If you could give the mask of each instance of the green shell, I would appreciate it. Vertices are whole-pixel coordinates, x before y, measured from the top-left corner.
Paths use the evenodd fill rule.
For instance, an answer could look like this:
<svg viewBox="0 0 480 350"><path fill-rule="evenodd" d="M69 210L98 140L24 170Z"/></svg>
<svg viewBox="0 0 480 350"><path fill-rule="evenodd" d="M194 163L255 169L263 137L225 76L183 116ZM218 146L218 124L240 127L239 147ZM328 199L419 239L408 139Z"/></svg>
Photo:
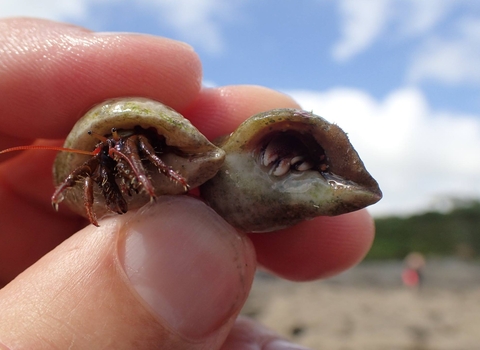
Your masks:
<svg viewBox="0 0 480 350"><path fill-rule="evenodd" d="M350 143L346 134L337 126L314 114L294 109L277 109L258 114L248 119L232 134L219 140L218 144L226 153L225 161L216 176L201 186L201 194L208 204L232 225L247 232L260 232L280 229L320 215L337 215L360 209L381 200L382 194L377 183L367 171L357 153ZM324 151L329 160L329 171L323 172L312 169L307 171L290 171L284 176L275 176L268 172L258 159L258 149L262 147L261 143L273 133L279 134L293 131L314 153L318 149Z"/></svg>
<svg viewBox="0 0 480 350"><path fill-rule="evenodd" d="M100 135L110 134L112 128L125 129L130 129L137 125L145 128L156 127L158 134L165 136L167 145L174 147L180 152L162 154L162 160L185 178L191 188L197 187L215 175L224 160L224 151L214 145L186 119L175 111L159 102L144 98L133 97L108 100L92 108L76 123L66 139L63 147L90 151L94 150L98 141L94 136L88 134L88 130ZM62 183L72 170L81 165L87 160L89 156L66 152L61 152L57 155L53 169L55 185ZM183 187L171 181L155 169L150 169L149 174L156 190L156 195L171 194L179 194L184 192ZM79 213L84 215L83 186L78 185L66 191L64 201L70 208ZM151 199L145 194L141 192L130 197L126 196L129 209L133 209L143 206ZM99 218L107 212L103 196L99 193L95 193L94 210Z"/></svg>

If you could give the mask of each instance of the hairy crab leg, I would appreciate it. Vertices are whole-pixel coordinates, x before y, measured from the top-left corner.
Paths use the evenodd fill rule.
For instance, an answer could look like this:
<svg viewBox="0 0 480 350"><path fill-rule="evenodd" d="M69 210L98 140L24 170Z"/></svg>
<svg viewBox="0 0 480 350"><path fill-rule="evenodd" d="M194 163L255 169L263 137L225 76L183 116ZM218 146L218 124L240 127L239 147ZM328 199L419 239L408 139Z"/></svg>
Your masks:
<svg viewBox="0 0 480 350"><path fill-rule="evenodd" d="M115 169L118 176L120 180L119 186L120 184L120 190L125 194L132 197L132 191L138 194L139 190L138 189L141 184L138 181L135 176L131 171L130 166L122 159L118 159Z"/></svg>
<svg viewBox="0 0 480 350"><path fill-rule="evenodd" d="M51 198L52 205L56 211L58 208L58 204L64 199L63 194L65 190L71 187L75 186L79 178L84 177L89 177L92 172L92 168L98 167L98 156L94 156L87 162L78 167L73 171L69 175L55 190L55 191Z"/></svg>
<svg viewBox="0 0 480 350"><path fill-rule="evenodd" d="M124 146L121 151L115 147L110 148L109 153L110 157L118 162L119 160L123 159L130 167L138 180L152 199L156 197L154 188L151 182L146 174L146 171L142 164L142 162L138 153L138 149L134 137L130 137L122 142L117 143L117 145L121 144Z"/></svg>
<svg viewBox="0 0 480 350"><path fill-rule="evenodd" d="M84 180L84 205L86 210L87 216L91 224L95 226L99 227L96 216L93 210L94 197L93 192L93 181L91 177L90 176L86 176Z"/></svg>
<svg viewBox="0 0 480 350"><path fill-rule="evenodd" d="M97 183L102 191L107 206L110 211L120 214L126 213L128 210L128 206L122 194L122 193L115 180L114 167L115 169L116 162L111 158L105 154L102 156L104 157L103 162L100 163L96 170L92 175L92 179Z"/></svg>
<svg viewBox="0 0 480 350"><path fill-rule="evenodd" d="M185 192L188 192L189 186L187 182L180 174L175 171L169 166L162 161L156 154L154 149L146 137L142 135L138 135L138 144L140 149L148 158L158 169L162 173L171 179L182 185L184 188Z"/></svg>

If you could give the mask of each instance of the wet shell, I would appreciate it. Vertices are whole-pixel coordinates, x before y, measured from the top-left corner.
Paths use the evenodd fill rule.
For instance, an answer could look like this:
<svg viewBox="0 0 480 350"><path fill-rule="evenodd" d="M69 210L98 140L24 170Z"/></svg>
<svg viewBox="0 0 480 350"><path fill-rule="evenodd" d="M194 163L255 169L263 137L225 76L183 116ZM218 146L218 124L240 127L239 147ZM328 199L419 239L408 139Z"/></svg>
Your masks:
<svg viewBox="0 0 480 350"><path fill-rule="evenodd" d="M215 175L224 160L224 152L206 139L190 122L177 112L159 102L144 98L132 97L112 99L104 102L94 107L79 119L66 139L63 147L90 151L94 150L99 141L96 137L89 135L89 131L99 135L110 135L113 128L128 130L138 126L146 129L154 127L159 135L163 136L169 151L160 155L162 160L185 179L191 188L197 187ZM61 184L73 170L84 163L91 156L65 152L60 152L56 158L54 165L54 181L56 185ZM157 196L165 194L182 194L185 190L181 185L170 180L156 169L148 168L148 175L152 181ZM80 183L64 192L64 202L76 212L85 215L83 188ZM151 199L143 191L126 197L129 210L137 208L147 203ZM94 194L94 210L99 218L107 212L104 199L97 189Z"/></svg>
<svg viewBox="0 0 480 350"><path fill-rule="evenodd" d="M382 194L377 183L366 170L361 160L349 141L347 136L339 127L312 113L293 109L277 109L258 114L245 121L235 132L217 142L226 153L225 161L217 175L200 187L202 195L210 206L235 227L248 232L270 231L286 227L307 219L322 215L337 215L357 210L381 200Z"/></svg>

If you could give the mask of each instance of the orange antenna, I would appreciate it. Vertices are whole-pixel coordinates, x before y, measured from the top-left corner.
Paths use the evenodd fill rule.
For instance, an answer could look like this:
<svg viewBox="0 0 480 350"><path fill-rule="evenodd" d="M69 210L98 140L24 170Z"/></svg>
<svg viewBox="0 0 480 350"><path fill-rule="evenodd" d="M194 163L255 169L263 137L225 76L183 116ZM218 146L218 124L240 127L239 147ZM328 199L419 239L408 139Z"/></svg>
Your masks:
<svg viewBox="0 0 480 350"><path fill-rule="evenodd" d="M61 147L46 146L38 145L30 145L28 146L19 146L10 148L0 151L0 154L16 151L27 150L35 149L36 150L44 150L61 151L75 153L89 155L95 155L95 152L80 150Z"/></svg>
<svg viewBox="0 0 480 350"><path fill-rule="evenodd" d="M90 130L89 132L88 130L88 135L90 135L98 139L99 141L103 142L107 142L108 139L104 136L100 134L94 132Z"/></svg>
<svg viewBox="0 0 480 350"><path fill-rule="evenodd" d="M113 128L111 129L112 137L115 141L119 141L120 139L119 132L118 134L118 130L117 128Z"/></svg>

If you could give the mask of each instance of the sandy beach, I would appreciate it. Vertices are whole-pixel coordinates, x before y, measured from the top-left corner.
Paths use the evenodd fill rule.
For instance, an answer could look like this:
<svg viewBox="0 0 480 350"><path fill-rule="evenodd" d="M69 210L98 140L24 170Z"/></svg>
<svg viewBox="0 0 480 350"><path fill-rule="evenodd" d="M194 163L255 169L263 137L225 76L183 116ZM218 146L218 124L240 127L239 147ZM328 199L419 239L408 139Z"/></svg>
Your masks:
<svg viewBox="0 0 480 350"><path fill-rule="evenodd" d="M242 313L255 318L284 336L312 349L347 350L467 350L480 349L480 265L454 260L427 261L425 272L425 282L421 290L404 287L400 278L403 267L402 262L376 263L364 263L338 276L322 281L296 283L282 280L265 273L258 273L252 292Z"/></svg>

